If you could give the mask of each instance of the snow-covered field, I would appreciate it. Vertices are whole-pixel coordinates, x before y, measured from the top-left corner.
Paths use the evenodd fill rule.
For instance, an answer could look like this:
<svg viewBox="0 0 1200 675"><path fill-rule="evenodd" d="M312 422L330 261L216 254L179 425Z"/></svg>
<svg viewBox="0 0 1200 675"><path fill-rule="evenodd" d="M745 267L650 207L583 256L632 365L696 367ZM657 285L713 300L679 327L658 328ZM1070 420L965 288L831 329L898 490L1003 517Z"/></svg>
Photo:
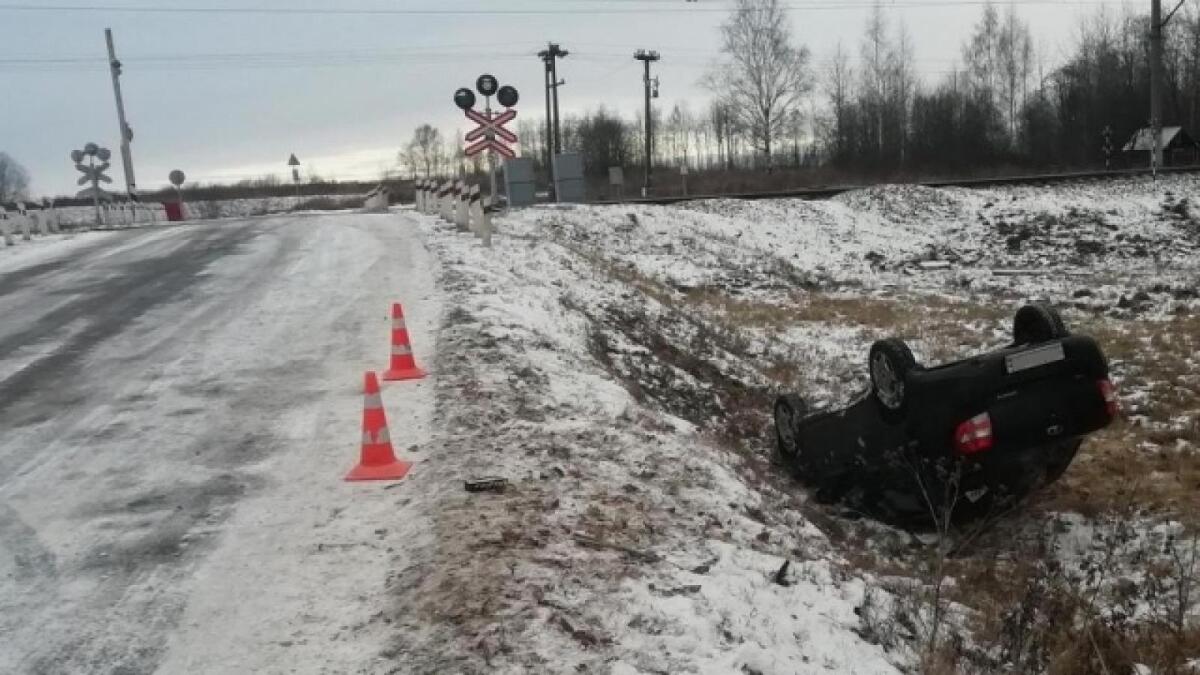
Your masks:
<svg viewBox="0 0 1200 675"><path fill-rule="evenodd" d="M1136 180L1040 189L961 190L884 186L827 201L699 202L677 206L541 207L500 217L496 247L490 251L433 218L419 217L443 266L448 312L439 338L436 466L448 476L501 474L513 482L504 496L462 496L440 507L434 565L398 577L396 651L428 673L449 662L455 672L753 673L934 671L939 672L1123 672L1137 663L1165 673L1200 655L1193 603L1200 461L1196 454L1200 364L1196 360L1200 235L1200 180L1175 176L1156 185ZM927 363L1007 343L1013 311L1029 299L1053 301L1074 329L1095 334L1108 348L1129 418L1091 441L1064 480L982 530L912 535L813 504L771 459L767 414L773 394L794 389L823 404L843 401L864 385L866 347L880 336L903 335ZM1094 636L1081 646L1063 641L1081 630ZM430 613L412 620L413 606Z"/></svg>

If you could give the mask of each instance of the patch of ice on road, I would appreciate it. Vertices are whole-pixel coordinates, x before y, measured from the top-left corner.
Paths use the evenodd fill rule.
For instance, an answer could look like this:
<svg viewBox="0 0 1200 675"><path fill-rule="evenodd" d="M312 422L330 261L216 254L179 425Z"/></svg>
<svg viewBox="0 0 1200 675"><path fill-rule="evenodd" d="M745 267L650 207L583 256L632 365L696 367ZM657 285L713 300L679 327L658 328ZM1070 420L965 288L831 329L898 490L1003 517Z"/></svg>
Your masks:
<svg viewBox="0 0 1200 675"><path fill-rule="evenodd" d="M0 239L0 275L44 263L57 258L68 257L74 252L111 237L115 233L111 231L95 231L91 232L56 234L35 237L30 241L24 241L17 237L14 246L6 247Z"/></svg>

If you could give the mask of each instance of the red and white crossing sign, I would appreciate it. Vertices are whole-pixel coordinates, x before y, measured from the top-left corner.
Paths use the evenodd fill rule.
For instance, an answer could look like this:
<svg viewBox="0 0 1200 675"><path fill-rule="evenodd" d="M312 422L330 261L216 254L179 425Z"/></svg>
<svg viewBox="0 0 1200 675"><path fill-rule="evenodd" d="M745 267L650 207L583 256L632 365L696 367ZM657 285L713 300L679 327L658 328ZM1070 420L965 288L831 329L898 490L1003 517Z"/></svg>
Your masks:
<svg viewBox="0 0 1200 675"><path fill-rule="evenodd" d="M510 109L498 114L489 111L481 113L471 109L465 109L466 117L480 125L465 136L465 140L471 144L464 151L467 156L473 156L488 149L509 158L515 158L515 152L506 144L516 144L519 138L503 126L517 117L516 110Z"/></svg>
<svg viewBox="0 0 1200 675"><path fill-rule="evenodd" d="M499 86L498 80L490 74L480 75L476 83L476 89L485 98L486 104L483 113L474 110L476 100L475 93L467 88L461 88L456 91L454 97L455 104L464 111L466 117L479 125L465 136L465 141L470 144L463 152L468 156L474 156L486 150L491 150L494 156L498 154L508 158L515 158L516 152L509 146L518 142L518 136L503 126L516 118L517 112L513 109L520 97L516 89L510 86ZM499 103L507 109L501 113L493 113L490 102L492 96L496 96Z"/></svg>

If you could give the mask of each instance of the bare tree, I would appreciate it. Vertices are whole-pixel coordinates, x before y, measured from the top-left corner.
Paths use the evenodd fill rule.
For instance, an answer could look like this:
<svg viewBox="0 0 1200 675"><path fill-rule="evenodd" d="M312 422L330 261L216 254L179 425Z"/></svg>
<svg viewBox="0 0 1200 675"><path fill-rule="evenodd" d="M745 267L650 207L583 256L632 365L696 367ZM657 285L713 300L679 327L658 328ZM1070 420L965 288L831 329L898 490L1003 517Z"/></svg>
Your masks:
<svg viewBox="0 0 1200 675"><path fill-rule="evenodd" d="M802 98L810 90L809 51L805 46L794 47L787 14L780 0L735 0L734 11L721 27L723 60L709 76L709 80L715 90L726 92L724 98L730 103L734 116L748 131L754 147L762 153L770 167L773 143L785 133L787 121L792 113L799 108Z"/></svg>
<svg viewBox="0 0 1200 675"><path fill-rule="evenodd" d="M882 163L884 158L885 136L885 109L890 66L888 58L891 47L887 34L886 20L881 5L877 0L868 19L861 48L863 66L862 81L863 108L867 122L867 130L871 137L870 141L876 151L876 161Z"/></svg>
<svg viewBox="0 0 1200 675"><path fill-rule="evenodd" d="M728 101L715 100L710 104L709 121L712 127L716 145L718 166L724 169L732 169L734 165L733 148L733 137L736 132L731 105Z"/></svg>
<svg viewBox="0 0 1200 675"><path fill-rule="evenodd" d="M996 47L999 64L1000 88L998 92L999 104L1005 115L1010 142L1014 143L1018 135L1018 125L1020 121L1020 112L1027 102L1027 91L1032 69L1032 39L1028 25L1017 16L1015 7L1010 6L1005 16L996 41Z"/></svg>
<svg viewBox="0 0 1200 675"><path fill-rule="evenodd" d="M29 175L23 166L5 152L0 151L0 202L6 202L25 197L29 182Z"/></svg>
<svg viewBox="0 0 1200 675"><path fill-rule="evenodd" d="M439 171L445 162L445 146L440 131L428 124L423 124L416 129L408 145L400 154L399 159L413 168L414 173L422 169L425 176L430 177Z"/></svg>
<svg viewBox="0 0 1200 675"><path fill-rule="evenodd" d="M888 57L888 73L889 77L888 90L888 116L894 130L893 132L896 157L899 165L903 166L907 157L907 140L909 133L909 123L910 111L916 87L916 78L913 68L913 48L906 24L901 22L898 27L896 42Z"/></svg>
<svg viewBox="0 0 1200 675"><path fill-rule="evenodd" d="M840 41L831 62L826 83L826 93L829 98L833 120L830 130L830 153L835 162L845 161L850 151L849 134L850 128L849 119L851 104L853 71L849 63L849 58Z"/></svg>

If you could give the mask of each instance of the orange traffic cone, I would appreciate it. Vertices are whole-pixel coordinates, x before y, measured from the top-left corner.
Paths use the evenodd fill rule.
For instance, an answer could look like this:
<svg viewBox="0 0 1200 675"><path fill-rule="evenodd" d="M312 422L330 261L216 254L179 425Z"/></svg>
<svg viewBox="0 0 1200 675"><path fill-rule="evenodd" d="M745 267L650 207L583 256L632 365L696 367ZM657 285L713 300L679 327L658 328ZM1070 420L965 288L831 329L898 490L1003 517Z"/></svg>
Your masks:
<svg viewBox="0 0 1200 675"><path fill-rule="evenodd" d="M360 463L345 477L345 481L376 480L397 480L403 478L411 467L411 463L398 460L395 456L388 430L385 412L382 403L379 385L374 372L367 372L365 378L365 398L364 402L362 446Z"/></svg>
<svg viewBox="0 0 1200 675"><path fill-rule="evenodd" d="M401 305L397 303L393 303L393 318L391 355L390 368L382 374L385 381L394 381L418 379L424 378L426 373L416 366Z"/></svg>

